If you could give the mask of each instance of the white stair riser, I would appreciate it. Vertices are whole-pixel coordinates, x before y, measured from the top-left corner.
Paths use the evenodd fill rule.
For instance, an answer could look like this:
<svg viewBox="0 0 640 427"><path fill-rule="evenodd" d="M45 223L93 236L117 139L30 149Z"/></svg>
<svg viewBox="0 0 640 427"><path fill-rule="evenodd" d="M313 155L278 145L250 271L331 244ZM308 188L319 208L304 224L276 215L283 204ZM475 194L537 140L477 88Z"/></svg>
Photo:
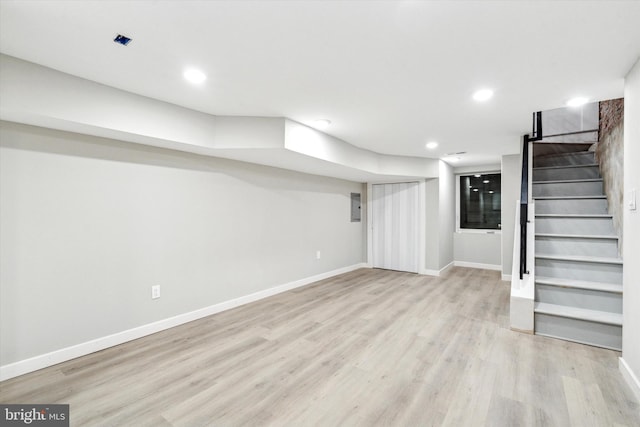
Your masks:
<svg viewBox="0 0 640 427"><path fill-rule="evenodd" d="M615 235L612 218L608 217L584 217L580 218L570 217L536 217L535 222L535 233L583 235Z"/></svg>
<svg viewBox="0 0 640 427"><path fill-rule="evenodd" d="M535 220L535 231L539 234L551 234L572 235L577 237L535 236L535 252L540 255L615 258L619 256L617 239L595 239L589 235L616 236L611 217L537 216ZM593 152L580 152L561 155L534 158L534 168L553 167L548 169L533 169L532 197L556 197L599 196L604 194L602 181L588 181L601 178ZM618 314L622 313L622 293L549 284L535 283L535 299L540 305L539 310L557 310L578 316L587 314L575 310L582 309ZM541 313L535 313L535 330L537 334L609 348L622 349L622 326ZM589 261L576 261L535 257L535 276L622 285L622 264ZM550 214L607 215L608 205L605 198L588 199L569 199L536 200L536 215ZM611 290L610 285L602 285ZM558 181L549 183L543 181Z"/></svg>
<svg viewBox="0 0 640 427"><path fill-rule="evenodd" d="M570 153L562 155L543 157L534 157L534 167L566 166L575 165L587 165L596 163L593 152Z"/></svg>
<svg viewBox="0 0 640 427"><path fill-rule="evenodd" d="M556 255L579 255L609 257L618 257L618 243L616 239L602 239L586 238L556 237L536 236L535 241L535 248L537 253Z"/></svg>
<svg viewBox="0 0 640 427"><path fill-rule="evenodd" d="M547 200L535 200L535 207L536 213L543 214L608 214L608 205L606 199L569 199Z"/></svg>
<svg viewBox="0 0 640 427"><path fill-rule="evenodd" d="M532 190L533 197L556 196L586 196L603 195L603 185L602 181L583 181L581 182L566 182L544 183L533 183Z"/></svg>
<svg viewBox="0 0 640 427"><path fill-rule="evenodd" d="M536 258L535 265L536 271L536 275L550 277L572 279L607 283L622 284L622 265L616 264L597 263L562 260L544 259Z"/></svg>
<svg viewBox="0 0 640 427"><path fill-rule="evenodd" d="M616 313L622 313L622 294L609 292L572 288L568 288L548 285L536 284L535 291L536 297L536 301L553 304Z"/></svg>
<svg viewBox="0 0 640 427"><path fill-rule="evenodd" d="M557 169L545 169L533 170L533 181L542 181L565 180L590 179L601 178L598 165L592 165L590 166L561 168Z"/></svg>
<svg viewBox="0 0 640 427"><path fill-rule="evenodd" d="M598 131L593 132L576 134L572 135L560 135L556 137L544 137L544 144L556 143L563 144L572 143L570 144L582 143L586 146L585 150L587 150L589 145L598 142Z"/></svg>
<svg viewBox="0 0 640 427"><path fill-rule="evenodd" d="M620 350L622 346L622 326L603 324L599 323L535 313L535 330L537 334L547 335L578 342L591 344L598 346Z"/></svg>

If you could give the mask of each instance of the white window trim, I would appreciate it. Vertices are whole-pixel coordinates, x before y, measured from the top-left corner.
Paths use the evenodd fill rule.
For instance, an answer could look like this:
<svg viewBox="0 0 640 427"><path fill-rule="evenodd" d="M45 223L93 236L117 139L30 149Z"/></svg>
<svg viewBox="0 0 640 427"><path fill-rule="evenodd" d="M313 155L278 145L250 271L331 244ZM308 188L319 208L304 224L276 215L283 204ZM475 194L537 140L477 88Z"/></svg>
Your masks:
<svg viewBox="0 0 640 427"><path fill-rule="evenodd" d="M503 229L474 229L460 228L460 177L465 176L477 174L501 174L501 170L483 170L481 171L472 171L461 173L455 175L456 189L456 195L455 193L456 200L455 229L456 234L457 233L484 234L501 234Z"/></svg>

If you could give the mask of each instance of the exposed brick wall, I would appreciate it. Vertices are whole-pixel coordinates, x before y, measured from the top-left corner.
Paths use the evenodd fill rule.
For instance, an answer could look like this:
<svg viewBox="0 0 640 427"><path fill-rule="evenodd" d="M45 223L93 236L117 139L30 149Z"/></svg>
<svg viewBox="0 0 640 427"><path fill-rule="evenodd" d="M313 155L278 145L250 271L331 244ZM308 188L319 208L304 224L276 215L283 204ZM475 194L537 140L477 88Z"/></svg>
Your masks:
<svg viewBox="0 0 640 427"><path fill-rule="evenodd" d="M623 124L624 112L624 98L620 98L599 102L599 116L600 114L599 127L599 131L600 135L608 135L612 133L614 128Z"/></svg>
<svg viewBox="0 0 640 427"><path fill-rule="evenodd" d="M614 226L620 239L620 248L622 247L623 215L624 179L623 168L624 162L623 155L624 133L623 135L624 98L600 102L599 141L595 147L596 156L604 181L604 187L609 207L609 213L613 215Z"/></svg>

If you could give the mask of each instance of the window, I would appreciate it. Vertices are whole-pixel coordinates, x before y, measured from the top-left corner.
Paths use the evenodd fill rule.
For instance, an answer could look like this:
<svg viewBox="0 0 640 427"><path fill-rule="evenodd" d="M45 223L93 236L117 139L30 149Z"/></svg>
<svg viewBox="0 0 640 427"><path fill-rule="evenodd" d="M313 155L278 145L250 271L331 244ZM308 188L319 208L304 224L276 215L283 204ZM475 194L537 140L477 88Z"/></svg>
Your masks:
<svg viewBox="0 0 640 427"><path fill-rule="evenodd" d="M459 175L459 185L458 216L459 220L457 226L458 230L500 230L501 226L501 173L479 173L468 175Z"/></svg>

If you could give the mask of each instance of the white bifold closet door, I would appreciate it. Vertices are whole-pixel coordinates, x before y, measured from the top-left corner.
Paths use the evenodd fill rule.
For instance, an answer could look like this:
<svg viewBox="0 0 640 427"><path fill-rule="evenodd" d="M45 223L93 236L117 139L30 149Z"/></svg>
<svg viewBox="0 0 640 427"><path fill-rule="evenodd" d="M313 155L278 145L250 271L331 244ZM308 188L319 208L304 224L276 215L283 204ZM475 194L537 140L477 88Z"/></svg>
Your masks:
<svg viewBox="0 0 640 427"><path fill-rule="evenodd" d="M418 182L409 183L377 184L372 185L372 247L373 267L394 270L418 273Z"/></svg>

